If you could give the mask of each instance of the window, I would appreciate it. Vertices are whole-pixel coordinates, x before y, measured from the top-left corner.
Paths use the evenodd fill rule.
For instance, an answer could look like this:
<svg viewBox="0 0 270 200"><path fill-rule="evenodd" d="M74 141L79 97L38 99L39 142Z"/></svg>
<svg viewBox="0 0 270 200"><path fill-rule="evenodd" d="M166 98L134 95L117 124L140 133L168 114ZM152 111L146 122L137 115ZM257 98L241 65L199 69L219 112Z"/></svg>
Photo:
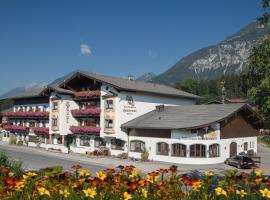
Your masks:
<svg viewBox="0 0 270 200"><path fill-rule="evenodd" d="M57 144L62 144L62 138L60 137L59 136L56 140Z"/></svg>
<svg viewBox="0 0 270 200"><path fill-rule="evenodd" d="M29 127L35 127L35 122L31 121L29 123Z"/></svg>
<svg viewBox="0 0 270 200"><path fill-rule="evenodd" d="M58 120L56 119L52 119L52 126L57 126L58 122L57 124Z"/></svg>
<svg viewBox="0 0 270 200"><path fill-rule="evenodd" d="M58 110L58 102L53 102L53 106L52 104L53 108L51 109L55 110Z"/></svg>
<svg viewBox="0 0 270 200"><path fill-rule="evenodd" d="M30 113L31 112L33 111L33 107L31 105L29 108Z"/></svg>
<svg viewBox="0 0 270 200"><path fill-rule="evenodd" d="M125 141L118 139L112 139L111 142L111 149L118 150L124 150Z"/></svg>
<svg viewBox="0 0 270 200"><path fill-rule="evenodd" d="M163 142L159 142L158 144L157 142L157 154L160 155L168 155L169 153L169 145L167 143Z"/></svg>
<svg viewBox="0 0 270 200"><path fill-rule="evenodd" d="M105 108L108 109L113 109L113 100L106 100L106 103Z"/></svg>
<svg viewBox="0 0 270 200"><path fill-rule="evenodd" d="M195 145L191 145L190 148L190 157L197 157L201 158L199 157L203 158L206 157L206 146L201 144L193 144Z"/></svg>
<svg viewBox="0 0 270 200"><path fill-rule="evenodd" d="M244 151L247 151L248 149L248 142L245 142L244 145Z"/></svg>
<svg viewBox="0 0 270 200"><path fill-rule="evenodd" d="M103 138L99 137L97 137L93 140L95 140L95 147L104 146L106 145L105 140L104 142Z"/></svg>
<svg viewBox="0 0 270 200"><path fill-rule="evenodd" d="M209 157L219 157L219 144L213 144L209 146Z"/></svg>
<svg viewBox="0 0 270 200"><path fill-rule="evenodd" d="M133 152L143 152L145 149L145 143L143 141L135 140L133 141L131 141L130 144L130 151Z"/></svg>
<svg viewBox="0 0 270 200"><path fill-rule="evenodd" d="M47 106L45 105L43 105L43 111L46 111L47 110Z"/></svg>
<svg viewBox="0 0 270 200"><path fill-rule="evenodd" d="M90 137L88 136L81 136L80 139L80 146L90 146Z"/></svg>
<svg viewBox="0 0 270 200"><path fill-rule="evenodd" d="M42 127L46 127L46 121L42 121Z"/></svg>
<svg viewBox="0 0 270 200"><path fill-rule="evenodd" d="M250 148L254 148L254 141L250 141Z"/></svg>
<svg viewBox="0 0 270 200"><path fill-rule="evenodd" d="M172 156L182 157L186 157L186 145L177 143L176 144L172 144Z"/></svg>
<svg viewBox="0 0 270 200"><path fill-rule="evenodd" d="M113 128L113 120L109 119L108 121L106 118L105 123L105 128Z"/></svg>

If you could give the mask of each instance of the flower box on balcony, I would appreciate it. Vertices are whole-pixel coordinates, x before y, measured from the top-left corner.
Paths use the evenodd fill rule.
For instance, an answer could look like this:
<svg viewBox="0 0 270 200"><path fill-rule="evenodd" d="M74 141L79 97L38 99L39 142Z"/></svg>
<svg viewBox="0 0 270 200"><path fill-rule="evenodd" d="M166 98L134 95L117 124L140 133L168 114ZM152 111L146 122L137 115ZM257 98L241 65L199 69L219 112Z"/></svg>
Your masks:
<svg viewBox="0 0 270 200"><path fill-rule="evenodd" d="M5 125L3 128L7 131L14 132L25 133L29 132L29 127L23 126L9 125Z"/></svg>
<svg viewBox="0 0 270 200"><path fill-rule="evenodd" d="M76 109L71 111L72 115L75 117L80 117L95 116L99 116L101 112L101 109L99 108L88 108L86 109Z"/></svg>
<svg viewBox="0 0 270 200"><path fill-rule="evenodd" d="M33 127L31 128L34 133L37 134L49 134L49 128L45 127Z"/></svg>
<svg viewBox="0 0 270 200"><path fill-rule="evenodd" d="M4 113L4 116L10 118L48 118L49 116L49 112L42 111L38 111L34 112L32 111L24 112L18 111L16 112L8 112Z"/></svg>
<svg viewBox="0 0 270 200"><path fill-rule="evenodd" d="M99 134L101 129L99 127L89 126L72 126L71 125L70 130L72 133L85 134L97 134L95 135Z"/></svg>
<svg viewBox="0 0 270 200"><path fill-rule="evenodd" d="M74 99L79 100L84 99L95 98L99 98L101 94L100 91L83 91L79 92L75 92L74 95Z"/></svg>

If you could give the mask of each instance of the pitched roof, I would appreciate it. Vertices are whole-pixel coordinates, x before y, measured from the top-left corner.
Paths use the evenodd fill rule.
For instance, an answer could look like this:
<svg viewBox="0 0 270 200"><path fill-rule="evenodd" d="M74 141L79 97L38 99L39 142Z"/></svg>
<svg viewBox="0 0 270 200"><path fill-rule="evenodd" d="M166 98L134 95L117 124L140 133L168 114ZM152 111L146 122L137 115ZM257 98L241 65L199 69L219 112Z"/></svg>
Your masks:
<svg viewBox="0 0 270 200"><path fill-rule="evenodd" d="M165 106L163 111L154 110L147 113L126 123L122 124L121 128L132 128L155 129L186 129L199 128L211 124L215 122L219 122L239 111L244 108L246 108L253 112L248 104L242 104L239 103L235 104L215 104L203 105L181 106ZM257 116L261 121L261 119L257 114Z"/></svg>
<svg viewBox="0 0 270 200"><path fill-rule="evenodd" d="M130 91L134 91L150 93L166 95L173 96L177 96L185 98L197 99L202 97L198 96L190 93L179 90L172 87L167 86L153 83L149 83L135 80L131 80L115 77L97 74L95 73L86 72L82 71L78 71L66 80L62 82L59 86L62 86L70 80L71 80L79 74L83 75L87 77L104 83L112 86L118 89L123 90Z"/></svg>
<svg viewBox="0 0 270 200"><path fill-rule="evenodd" d="M69 90L61 88L57 86L48 86L46 87L41 88L37 89L36 89L29 91L21 93L18 94L10 97L4 98L7 99L22 99L29 98L42 97L44 92L46 92L48 90L53 90L58 92L62 94L73 94L73 92Z"/></svg>

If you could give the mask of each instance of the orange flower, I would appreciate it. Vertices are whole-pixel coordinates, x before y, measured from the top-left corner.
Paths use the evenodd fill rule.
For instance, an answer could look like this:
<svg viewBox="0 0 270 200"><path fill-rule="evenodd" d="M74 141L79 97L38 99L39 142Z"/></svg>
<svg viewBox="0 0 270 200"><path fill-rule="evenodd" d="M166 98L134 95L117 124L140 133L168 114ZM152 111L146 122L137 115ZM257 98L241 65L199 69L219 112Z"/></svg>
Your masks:
<svg viewBox="0 0 270 200"><path fill-rule="evenodd" d="M162 168L157 171L162 174L168 173L169 170L167 169L162 169Z"/></svg>
<svg viewBox="0 0 270 200"><path fill-rule="evenodd" d="M139 186L139 181L133 181L128 184L130 189L132 190L136 190Z"/></svg>
<svg viewBox="0 0 270 200"><path fill-rule="evenodd" d="M172 165L169 169L170 171L175 172L176 172L178 167L176 165Z"/></svg>
<svg viewBox="0 0 270 200"><path fill-rule="evenodd" d="M158 182L156 185L157 189L160 190L164 190L168 187L163 183L165 182Z"/></svg>
<svg viewBox="0 0 270 200"><path fill-rule="evenodd" d="M72 169L77 170L82 168L82 166L78 164L76 164L72 166Z"/></svg>

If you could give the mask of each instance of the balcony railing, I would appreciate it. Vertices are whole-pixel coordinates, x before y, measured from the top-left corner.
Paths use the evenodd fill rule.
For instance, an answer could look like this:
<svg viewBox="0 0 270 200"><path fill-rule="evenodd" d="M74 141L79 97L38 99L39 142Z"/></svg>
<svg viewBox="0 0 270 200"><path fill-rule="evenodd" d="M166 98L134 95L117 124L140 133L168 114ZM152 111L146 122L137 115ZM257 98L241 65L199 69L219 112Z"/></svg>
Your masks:
<svg viewBox="0 0 270 200"><path fill-rule="evenodd" d="M101 94L100 91L83 91L79 92L75 92L74 95L74 99L77 100L91 99L94 98L100 98Z"/></svg>
<svg viewBox="0 0 270 200"><path fill-rule="evenodd" d="M45 127L33 127L31 128L34 133L37 134L49 134L49 128Z"/></svg>
<svg viewBox="0 0 270 200"><path fill-rule="evenodd" d="M84 117L95 116L99 116L101 112L101 109L99 108L87 108L85 109L76 109L71 111L72 115L75 117Z"/></svg>
<svg viewBox="0 0 270 200"><path fill-rule="evenodd" d="M29 127L25 126L8 125L6 125L2 128L5 129L7 131L13 132L24 133L30 132L29 131Z"/></svg>
<svg viewBox="0 0 270 200"><path fill-rule="evenodd" d="M93 134L97 135L99 134L101 129L99 127L91 126L72 126L71 125L70 130L72 133L83 134Z"/></svg>
<svg viewBox="0 0 270 200"><path fill-rule="evenodd" d="M3 113L3 116L10 118L49 118L49 112L41 111L32 111L24 112L19 111L15 112L9 112Z"/></svg>

